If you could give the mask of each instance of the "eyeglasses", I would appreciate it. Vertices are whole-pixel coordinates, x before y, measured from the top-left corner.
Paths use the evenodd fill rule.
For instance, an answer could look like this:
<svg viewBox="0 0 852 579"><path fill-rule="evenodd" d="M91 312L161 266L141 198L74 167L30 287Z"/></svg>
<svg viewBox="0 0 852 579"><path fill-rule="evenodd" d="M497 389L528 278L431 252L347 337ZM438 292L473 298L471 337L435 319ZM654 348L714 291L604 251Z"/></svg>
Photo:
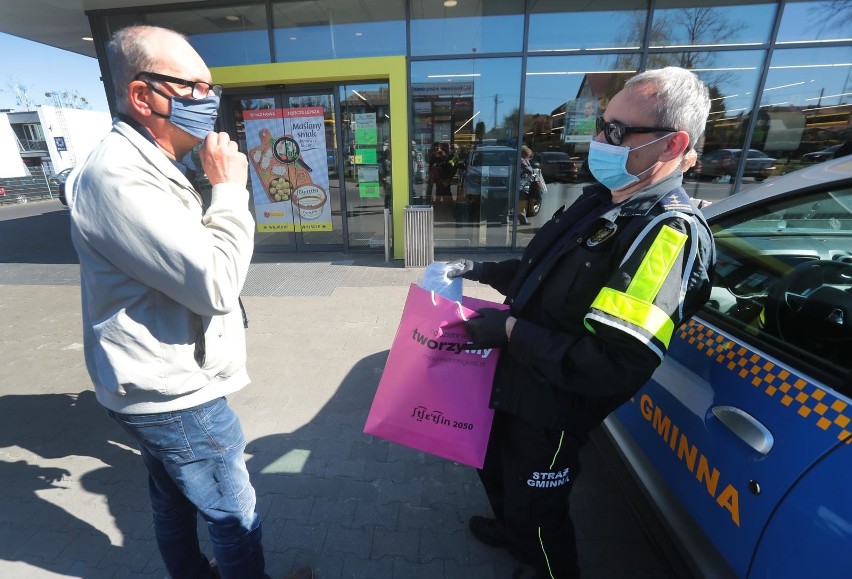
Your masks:
<svg viewBox="0 0 852 579"><path fill-rule="evenodd" d="M603 131L606 141L612 145L621 145L626 136L631 133L673 132L677 132L676 129L660 127L632 127L618 121L605 121L603 117L596 117L596 135Z"/></svg>
<svg viewBox="0 0 852 579"><path fill-rule="evenodd" d="M209 83L201 81L191 81L175 77L147 71L141 71L133 78L138 81L142 77L146 77L151 80L171 83L185 86L192 87L191 97L195 99L201 99L205 98L211 93L217 97L221 95L223 90L222 85Z"/></svg>

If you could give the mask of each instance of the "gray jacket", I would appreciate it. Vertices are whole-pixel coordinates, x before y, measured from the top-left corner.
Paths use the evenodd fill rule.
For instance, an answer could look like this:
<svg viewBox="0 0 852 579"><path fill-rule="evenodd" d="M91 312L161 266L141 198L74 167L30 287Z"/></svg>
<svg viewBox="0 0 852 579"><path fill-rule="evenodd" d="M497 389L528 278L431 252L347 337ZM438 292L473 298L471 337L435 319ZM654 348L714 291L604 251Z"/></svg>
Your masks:
<svg viewBox="0 0 852 579"><path fill-rule="evenodd" d="M68 185L72 240L79 256L85 359L99 402L111 410L131 414L159 413L193 407L243 388L249 381L245 366L245 335L238 301L253 251L254 222L248 208L248 192L242 185L220 184L213 187L211 205L204 213L200 196L164 153L129 125L117 120L112 130L71 177Z"/></svg>

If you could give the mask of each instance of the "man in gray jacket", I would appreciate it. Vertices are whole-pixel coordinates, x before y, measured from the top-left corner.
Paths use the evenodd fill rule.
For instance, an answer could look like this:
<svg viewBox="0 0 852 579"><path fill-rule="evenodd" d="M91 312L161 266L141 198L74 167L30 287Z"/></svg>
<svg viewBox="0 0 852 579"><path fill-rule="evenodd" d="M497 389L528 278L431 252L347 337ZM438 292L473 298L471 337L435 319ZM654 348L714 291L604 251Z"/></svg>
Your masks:
<svg viewBox="0 0 852 579"><path fill-rule="evenodd" d="M227 134L213 132L222 86L210 84L211 75L204 62L182 35L162 28L137 26L117 31L108 47L118 115L110 134L89 154L69 186L72 236L80 261L85 360L100 403L137 441L148 472L155 533L162 558L171 577L264 577L260 518L255 509L256 500L243 455L245 443L240 423L224 397L247 386L245 337L239 299L253 250L254 221L248 209L247 160ZM186 177L180 160L201 142L200 163L213 188L208 209ZM198 512L207 522L216 563L214 568L200 551L195 524ZM292 577L312 577L310 568L301 568Z"/></svg>

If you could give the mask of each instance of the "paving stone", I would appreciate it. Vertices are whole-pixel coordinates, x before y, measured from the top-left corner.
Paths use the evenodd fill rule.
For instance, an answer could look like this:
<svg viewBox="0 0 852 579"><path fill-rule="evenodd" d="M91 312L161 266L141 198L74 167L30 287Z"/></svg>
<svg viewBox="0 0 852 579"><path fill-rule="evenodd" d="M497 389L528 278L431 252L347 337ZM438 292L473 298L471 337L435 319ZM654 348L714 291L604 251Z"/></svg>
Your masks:
<svg viewBox="0 0 852 579"><path fill-rule="evenodd" d="M380 559L364 559L347 552L342 569L341 577L345 578L360 579L367 579L391 577L393 573L394 561L392 557L387 557Z"/></svg>
<svg viewBox="0 0 852 579"><path fill-rule="evenodd" d="M435 559L444 559L449 558L464 564L468 563L467 533L446 533L427 528L421 530L419 554L419 560L425 562Z"/></svg>
<svg viewBox="0 0 852 579"><path fill-rule="evenodd" d="M356 508L352 524L356 527L374 525L377 529L390 530L396 530L398 526L399 512L400 507L399 503L393 503L385 505L378 505L373 502L366 502L360 500L356 502Z"/></svg>
<svg viewBox="0 0 852 579"><path fill-rule="evenodd" d="M274 544L274 551L283 551L289 549L300 549L321 551L326 539L329 524L307 525L301 525L292 521L287 521L282 532Z"/></svg>
<svg viewBox="0 0 852 579"><path fill-rule="evenodd" d="M335 524L331 524L328 529L328 533L326 537L325 548L326 551L338 550L347 553L353 553L363 558L369 557L374 531L372 527L364 528L348 528Z"/></svg>
<svg viewBox="0 0 852 579"><path fill-rule="evenodd" d="M451 577L444 574L444 560L436 560L424 563L420 562L413 563L401 557L394 558L393 575L393 579L434 579L438 577L446 577L449 579Z"/></svg>
<svg viewBox="0 0 852 579"><path fill-rule="evenodd" d="M420 529L412 529L404 532L400 531L393 531L382 529L376 529L370 553L370 558L378 558L390 555L394 557L402 557L411 562L418 562L420 539Z"/></svg>

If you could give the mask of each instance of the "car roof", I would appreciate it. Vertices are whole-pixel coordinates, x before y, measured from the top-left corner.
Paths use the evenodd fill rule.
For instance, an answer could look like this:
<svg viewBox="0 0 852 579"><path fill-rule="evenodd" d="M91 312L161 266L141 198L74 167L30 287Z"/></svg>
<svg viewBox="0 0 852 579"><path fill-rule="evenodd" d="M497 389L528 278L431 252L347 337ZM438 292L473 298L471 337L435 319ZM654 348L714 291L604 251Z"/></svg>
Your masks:
<svg viewBox="0 0 852 579"><path fill-rule="evenodd" d="M710 219L732 210L744 207L794 191L834 182L852 181L852 156L848 156L823 162L762 183L736 193L701 209L705 216Z"/></svg>

